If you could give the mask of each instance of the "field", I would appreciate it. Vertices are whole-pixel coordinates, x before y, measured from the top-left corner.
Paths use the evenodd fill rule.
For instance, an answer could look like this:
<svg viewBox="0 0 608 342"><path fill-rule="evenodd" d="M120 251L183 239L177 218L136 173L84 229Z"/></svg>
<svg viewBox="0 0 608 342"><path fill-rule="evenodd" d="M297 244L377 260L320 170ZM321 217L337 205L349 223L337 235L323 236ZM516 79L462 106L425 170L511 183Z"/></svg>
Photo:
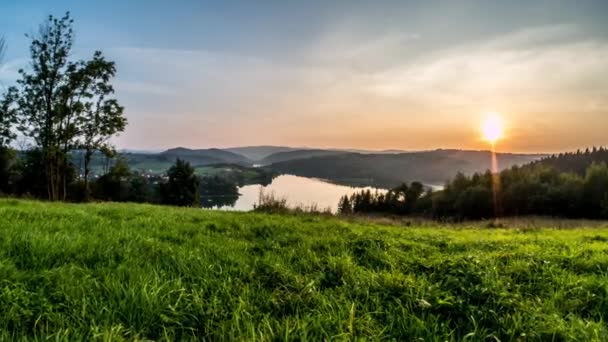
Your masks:
<svg viewBox="0 0 608 342"><path fill-rule="evenodd" d="M414 341L420 338L426 341L465 340L476 341L543 340L608 341L608 229L604 226L563 229L541 228L489 228L484 224L473 226L399 225L305 215L278 215L211 211L128 204L100 204L76 205L0 199L0 339L49 338L62 340L179 339L236 340L350 340L354 339Z"/></svg>

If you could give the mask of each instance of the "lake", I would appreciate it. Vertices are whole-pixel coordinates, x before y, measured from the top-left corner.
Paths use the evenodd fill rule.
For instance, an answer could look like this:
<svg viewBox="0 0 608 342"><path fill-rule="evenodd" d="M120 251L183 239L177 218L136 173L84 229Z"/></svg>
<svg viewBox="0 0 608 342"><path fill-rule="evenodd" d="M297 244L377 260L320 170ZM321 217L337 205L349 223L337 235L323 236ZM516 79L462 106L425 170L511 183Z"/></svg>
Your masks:
<svg viewBox="0 0 608 342"><path fill-rule="evenodd" d="M330 208L334 213L341 197L347 194L349 195L362 190L369 190L373 191L386 192L386 190L369 187L352 187L330 183L322 180L288 175L282 175L273 179L272 183L266 186L258 185L249 185L239 188L240 195L234 204L221 207L221 209L231 210L246 211L253 209L254 204L258 202L260 190L267 194L272 193L279 198L286 198L289 206L308 206L316 204L319 209Z"/></svg>

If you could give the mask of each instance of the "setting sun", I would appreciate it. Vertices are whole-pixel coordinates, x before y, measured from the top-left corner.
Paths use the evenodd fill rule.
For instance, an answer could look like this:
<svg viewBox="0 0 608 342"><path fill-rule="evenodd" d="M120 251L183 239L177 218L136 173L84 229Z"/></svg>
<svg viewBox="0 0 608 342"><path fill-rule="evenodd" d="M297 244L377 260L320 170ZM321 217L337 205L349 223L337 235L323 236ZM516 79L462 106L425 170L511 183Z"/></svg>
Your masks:
<svg viewBox="0 0 608 342"><path fill-rule="evenodd" d="M489 113L485 119L482 125L482 135L483 139L493 144L498 140L502 138L504 129L503 121L499 114L495 113Z"/></svg>

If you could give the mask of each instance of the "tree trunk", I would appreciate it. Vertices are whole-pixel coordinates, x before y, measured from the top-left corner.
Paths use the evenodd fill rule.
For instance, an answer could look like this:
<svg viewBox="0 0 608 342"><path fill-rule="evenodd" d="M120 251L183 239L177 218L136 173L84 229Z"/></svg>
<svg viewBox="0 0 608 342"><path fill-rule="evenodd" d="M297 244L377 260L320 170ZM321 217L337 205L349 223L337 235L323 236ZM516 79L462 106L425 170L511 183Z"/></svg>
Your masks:
<svg viewBox="0 0 608 342"><path fill-rule="evenodd" d="M70 160L68 154L69 149L68 146L68 142L64 143L63 154L63 159L62 186L63 184L62 193L63 191L62 198L64 202L67 198L67 176L69 171L70 165Z"/></svg>
<svg viewBox="0 0 608 342"><path fill-rule="evenodd" d="M88 202L90 199L90 192L89 183L88 178L89 180L90 167L90 163L92 155L92 151L91 150L87 148L85 153L84 162L84 187L85 189L84 200Z"/></svg>
<svg viewBox="0 0 608 342"><path fill-rule="evenodd" d="M47 183L47 188L48 196L50 201L56 201L55 180L55 166L54 157L51 151L47 148L44 154Z"/></svg>

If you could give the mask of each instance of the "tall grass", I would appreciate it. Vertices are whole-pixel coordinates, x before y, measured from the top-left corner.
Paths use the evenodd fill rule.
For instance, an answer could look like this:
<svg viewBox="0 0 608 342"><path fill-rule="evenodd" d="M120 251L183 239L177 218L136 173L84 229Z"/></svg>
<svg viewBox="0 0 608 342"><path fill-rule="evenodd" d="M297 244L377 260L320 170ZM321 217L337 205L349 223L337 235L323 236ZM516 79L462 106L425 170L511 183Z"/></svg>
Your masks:
<svg viewBox="0 0 608 342"><path fill-rule="evenodd" d="M287 197L280 197L276 196L274 192L265 192L263 188L260 188L258 195L258 201L254 205L253 209L254 211L270 213L284 213L289 211L289 208L287 204Z"/></svg>
<svg viewBox="0 0 608 342"><path fill-rule="evenodd" d="M429 227L385 225L373 222L356 222L315 215L280 215L211 211L126 204L61 204L1 199L0 204L0 339L117 340L151 339L156 340L351 340L446 341L528 340L549 341L608 341L608 231L602 228L536 229L509 229L490 229L482 226Z"/></svg>
<svg viewBox="0 0 608 342"><path fill-rule="evenodd" d="M273 192L266 192L261 188L258 195L258 200L254 205L253 211L274 214L278 213L281 214L291 213L300 214L316 214L333 215L331 208L321 208L316 203L306 204L288 205L288 201L286 197L279 197Z"/></svg>

